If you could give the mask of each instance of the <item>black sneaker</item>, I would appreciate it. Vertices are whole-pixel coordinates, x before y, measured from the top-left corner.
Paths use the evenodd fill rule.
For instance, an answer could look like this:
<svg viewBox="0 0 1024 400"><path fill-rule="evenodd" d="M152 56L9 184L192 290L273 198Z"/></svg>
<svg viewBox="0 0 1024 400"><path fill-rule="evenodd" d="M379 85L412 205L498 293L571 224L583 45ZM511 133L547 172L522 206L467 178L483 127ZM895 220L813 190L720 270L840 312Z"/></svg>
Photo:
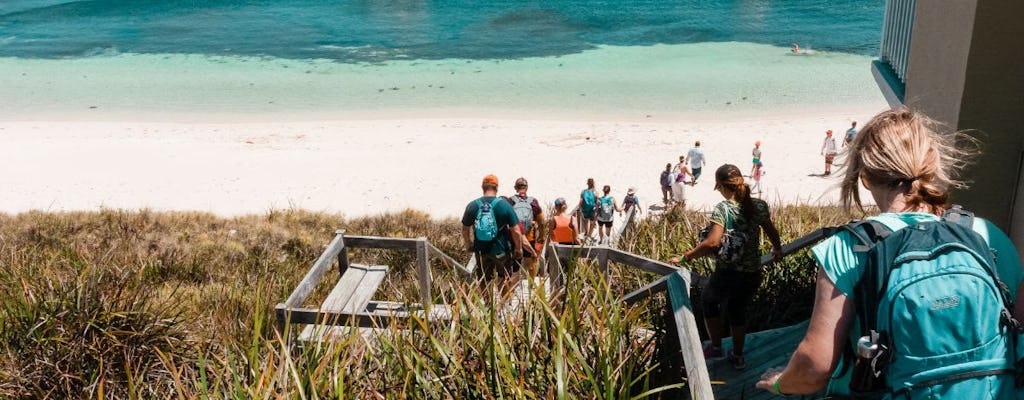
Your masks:
<svg viewBox="0 0 1024 400"><path fill-rule="evenodd" d="M744 356L739 356L735 355L731 349L727 355L727 361L732 365L734 369L739 370L743 370L747 367Z"/></svg>

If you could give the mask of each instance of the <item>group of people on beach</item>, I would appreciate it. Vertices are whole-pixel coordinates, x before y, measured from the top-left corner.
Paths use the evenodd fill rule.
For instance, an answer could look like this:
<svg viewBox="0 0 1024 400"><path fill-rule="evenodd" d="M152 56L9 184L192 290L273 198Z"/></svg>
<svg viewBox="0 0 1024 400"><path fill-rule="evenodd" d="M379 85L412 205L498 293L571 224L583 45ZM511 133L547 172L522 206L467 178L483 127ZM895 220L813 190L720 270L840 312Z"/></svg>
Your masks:
<svg viewBox="0 0 1024 400"><path fill-rule="evenodd" d="M1024 272L1011 240L993 224L949 204L951 188L964 186L956 177L966 151L957 148L953 137L936 132L934 123L923 115L905 108L885 111L871 119L858 134L855 122L844 140L844 172L841 183L841 198L844 208L864 212L859 187L867 188L881 213L851 224L812 248L811 255L817 268L813 309L807 332L785 367L766 369L755 386L777 395L816 393L828 387L829 394L860 393L902 394L909 398L1021 398L1014 377L1022 373L1024 341L1017 343L1024 311ZM738 166L726 163L715 170L715 188L722 196L695 247L667 261L684 264L701 257L713 257L715 266L700 298L709 340L702 346L705 359L725 358L735 369L745 369L746 310L764 279L760 250L762 230L771 244L773 261L783 259L781 240L767 203L751 196L752 189ZM489 174L483 181L484 196L468 204L462 221L465 244L494 267L503 268L503 256L520 257L527 241L514 209L516 201L497 197L497 178ZM580 243L572 219L566 216L567 202L561 197L555 201L556 216L547 224L549 235L556 242ZM671 182L697 183L704 161L702 152L690 152L675 167L665 166ZM580 196L579 206L599 204L592 179ZM829 146L830 132L825 135L826 174L839 150ZM501 234L492 225L499 225L510 235L511 249L492 239ZM761 159L756 143L751 176L755 176ZM875 318L869 306L886 313L889 323ZM899 285L897 294L875 286L880 281L887 285ZM733 343L728 349L723 346L726 324ZM517 182L517 195L525 193L525 178ZM664 201L673 189L662 179ZM595 220L591 211L584 221ZM619 204L609 199L615 211Z"/></svg>
<svg viewBox="0 0 1024 400"><path fill-rule="evenodd" d="M515 181L513 194L509 196L498 196L498 178L490 173L484 177L481 184L482 196L468 203L461 219L463 240L467 251L475 253L479 268L475 269L485 281L498 276L505 278L510 276L525 264L532 273L536 273L537 261L545 241L568 245L591 244L595 242L593 234L596 227L598 234L596 244L611 243L615 214L642 213L642 208L634 187L630 187L621 203L611 195L611 186L604 185L599 195L593 178L587 178L587 187L581 191L575 208L579 210L582 222L568 212L569 203L563 196L554 200L554 215L549 219L544 219L544 211L538 199L528 195L528 181L522 176Z"/></svg>
<svg viewBox="0 0 1024 400"><path fill-rule="evenodd" d="M702 169L706 164L705 156L699 139L690 150L684 155L679 156L679 162L674 166L670 163L666 164L665 169L661 174L659 180L663 197L663 205L668 206L673 204L680 205L685 205L685 185L695 186L702 173Z"/></svg>

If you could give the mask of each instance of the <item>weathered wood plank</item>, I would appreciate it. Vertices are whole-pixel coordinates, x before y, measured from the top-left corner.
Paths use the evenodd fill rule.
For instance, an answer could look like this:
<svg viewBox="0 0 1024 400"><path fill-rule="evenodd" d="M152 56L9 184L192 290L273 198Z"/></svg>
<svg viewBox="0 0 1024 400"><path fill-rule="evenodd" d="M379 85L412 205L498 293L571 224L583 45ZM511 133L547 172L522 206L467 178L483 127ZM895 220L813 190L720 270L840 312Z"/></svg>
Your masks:
<svg viewBox="0 0 1024 400"><path fill-rule="evenodd" d="M654 294L662 291L666 289L668 284L668 280L671 276L671 274L662 277L644 286L629 293L621 298L620 301L628 305L634 304L647 298Z"/></svg>
<svg viewBox="0 0 1024 400"><path fill-rule="evenodd" d="M289 309L285 309L286 317L292 324L340 325L350 325L354 324L361 327L385 327L389 325L389 320L390 314L360 313L354 314L340 314L322 313L319 309L303 308L293 308Z"/></svg>
<svg viewBox="0 0 1024 400"><path fill-rule="evenodd" d="M389 268L384 265L373 265L367 267L364 275L356 288L348 300L341 309L341 313L356 313L365 312L367 305L378 288L383 281Z"/></svg>
<svg viewBox="0 0 1024 400"><path fill-rule="evenodd" d="M327 248L316 261L310 270L298 284L285 303L286 307L296 307L300 306L314 289L324 274L329 268L333 261L344 245L342 234L336 234L334 239L330 243Z"/></svg>
<svg viewBox="0 0 1024 400"><path fill-rule="evenodd" d="M342 276L333 288L325 300L321 303L320 310L327 312L341 312L354 294L368 271L370 267L365 265L357 264L352 264Z"/></svg>
<svg viewBox="0 0 1024 400"><path fill-rule="evenodd" d="M367 236L345 236L346 245L351 248L373 248L399 250L416 250L417 239L407 238L391 238Z"/></svg>
<svg viewBox="0 0 1024 400"><path fill-rule="evenodd" d="M429 265L429 252L427 248L427 243L426 239L421 237L417 239L415 243L417 275L418 279L420 299L424 307L428 306L433 303L431 293L432 277Z"/></svg>
<svg viewBox="0 0 1024 400"><path fill-rule="evenodd" d="M472 272L453 258L443 252L432 244L428 242L428 249L431 256L438 257L445 265L453 267L464 278L472 276Z"/></svg>
<svg viewBox="0 0 1024 400"><path fill-rule="evenodd" d="M607 251L607 247L601 246L579 246L571 245L553 244L556 250L557 256L563 258L580 258L591 259L598 258L603 253Z"/></svg>
<svg viewBox="0 0 1024 400"><path fill-rule="evenodd" d="M688 270L681 270L668 276L668 291L686 373L692 399L699 400L714 400L714 394L712 389L705 359L703 353L698 330L689 296L689 281Z"/></svg>
<svg viewBox="0 0 1024 400"><path fill-rule="evenodd" d="M608 250L611 261L647 271L660 275L665 275L673 273L680 269L663 262L615 249Z"/></svg>
<svg viewBox="0 0 1024 400"><path fill-rule="evenodd" d="M623 234L630 228L634 222L636 211L636 207L635 207L623 215L622 222L614 225L612 232L612 242L611 240L612 247L617 247L618 242Z"/></svg>
<svg viewBox="0 0 1024 400"><path fill-rule="evenodd" d="M344 274L349 265L348 250L344 245L344 238L342 242L342 247L337 256L338 264L339 276ZM335 235L341 235L344 237L345 230L338 230Z"/></svg>
<svg viewBox="0 0 1024 400"><path fill-rule="evenodd" d="M466 271L472 276L473 272L477 267L476 253L472 253L470 258L466 264Z"/></svg>
<svg viewBox="0 0 1024 400"><path fill-rule="evenodd" d="M791 242L787 243L782 246L782 250L783 256L788 256L829 237L836 233L841 227L827 227L818 229ZM762 256L760 260L761 265L766 265L773 262L773 255L769 253Z"/></svg>
<svg viewBox="0 0 1024 400"><path fill-rule="evenodd" d="M603 274L607 277L609 273L608 262L608 256L610 249L608 249L600 253L597 257L599 268Z"/></svg>
<svg viewBox="0 0 1024 400"><path fill-rule="evenodd" d="M564 284L564 271L561 264L561 260L557 253L556 245L553 243L549 243L545 248L547 273L551 287L552 293L556 293L562 289Z"/></svg>

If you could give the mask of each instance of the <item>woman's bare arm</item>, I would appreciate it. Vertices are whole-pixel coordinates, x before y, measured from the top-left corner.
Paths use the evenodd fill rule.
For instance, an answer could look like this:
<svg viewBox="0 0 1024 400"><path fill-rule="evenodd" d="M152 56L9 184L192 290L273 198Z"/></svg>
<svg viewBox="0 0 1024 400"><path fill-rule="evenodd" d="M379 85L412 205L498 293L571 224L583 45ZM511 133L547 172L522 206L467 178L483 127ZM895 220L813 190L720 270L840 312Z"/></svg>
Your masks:
<svg viewBox="0 0 1024 400"><path fill-rule="evenodd" d="M756 385L759 388L774 392L775 381L779 380L779 389L785 394L809 394L817 392L824 388L837 365L843 348L848 342L848 333L855 313L853 304L832 282L825 273L823 269L819 267L817 272L815 298L811 320L805 337L798 346L784 370L770 370L764 374Z"/></svg>

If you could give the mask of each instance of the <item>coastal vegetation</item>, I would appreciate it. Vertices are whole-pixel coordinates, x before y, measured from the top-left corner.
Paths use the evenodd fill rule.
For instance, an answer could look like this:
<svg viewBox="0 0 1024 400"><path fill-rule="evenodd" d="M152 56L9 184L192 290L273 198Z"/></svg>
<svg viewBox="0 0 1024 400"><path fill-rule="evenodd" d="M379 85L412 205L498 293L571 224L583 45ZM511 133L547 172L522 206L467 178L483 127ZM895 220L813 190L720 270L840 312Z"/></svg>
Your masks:
<svg viewBox="0 0 1024 400"><path fill-rule="evenodd" d="M512 318L493 309L478 285L461 280L449 267L434 261L435 302L452 305L454 323L419 322L365 336L355 331L332 342L292 347L274 330L274 306L285 299L339 228L351 234L396 237L425 237L444 252L464 261L457 219L434 219L419 211L355 218L296 210L275 210L259 215L225 218L206 213L107 210L92 212L0 214L0 398L214 398L592 398L621 399L671 397L685 387L662 295L629 307L616 300L624 294L658 277L613 264L607 276L585 263L570 265L565 296L558 303L536 296ZM749 313L753 330L789 325L809 317L814 267L804 252L766 269L765 278ZM694 245L697 231L707 223L707 214L676 208L638 222L621 240L619 248L662 261ZM381 250L355 251L349 256L359 262L390 265L390 272L374 299L402 302L418 302L412 254ZM785 242L821 227L843 223L851 217L837 208L791 205L775 208L774 217ZM685 265L700 274L710 271L707 260ZM322 283L311 298L322 299L330 288ZM336 274L324 278L333 284Z"/></svg>

